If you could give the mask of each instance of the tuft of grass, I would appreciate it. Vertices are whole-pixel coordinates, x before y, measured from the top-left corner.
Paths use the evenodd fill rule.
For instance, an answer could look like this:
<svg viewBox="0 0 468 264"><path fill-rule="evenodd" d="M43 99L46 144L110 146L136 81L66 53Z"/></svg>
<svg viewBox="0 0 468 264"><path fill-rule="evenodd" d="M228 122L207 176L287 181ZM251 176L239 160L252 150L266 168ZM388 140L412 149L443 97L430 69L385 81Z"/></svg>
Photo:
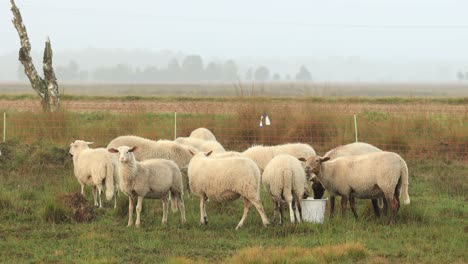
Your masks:
<svg viewBox="0 0 468 264"><path fill-rule="evenodd" d="M367 249L360 243L345 243L345 244L322 246L310 248L302 247L292 247L288 246L284 247L251 247L242 249L229 259L224 262L236 264L239 263L310 263L353 263L365 260L368 255Z"/></svg>
<svg viewBox="0 0 468 264"><path fill-rule="evenodd" d="M69 222L70 218L67 214L66 209L61 205L55 202L51 201L49 201L42 207L40 213L41 219L47 223L56 224L61 224Z"/></svg>

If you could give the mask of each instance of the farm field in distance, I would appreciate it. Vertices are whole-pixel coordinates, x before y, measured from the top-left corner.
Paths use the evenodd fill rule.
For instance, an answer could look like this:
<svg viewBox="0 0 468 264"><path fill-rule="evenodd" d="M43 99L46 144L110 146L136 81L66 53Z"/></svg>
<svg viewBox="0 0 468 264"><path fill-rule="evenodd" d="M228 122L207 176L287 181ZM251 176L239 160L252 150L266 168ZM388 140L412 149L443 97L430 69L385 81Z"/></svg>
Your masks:
<svg viewBox="0 0 468 264"><path fill-rule="evenodd" d="M205 94L195 97L189 93L175 94L91 92L65 86L61 113L42 114L36 95L2 91L6 87L4 83L0 87L0 110L7 113L6 142L0 143L0 250L0 262L56 262L99 263L131 262L184 263L383 263L468 263L467 193L468 161L468 97L466 89L457 89L433 96L381 94L373 97L343 93L343 97L324 93L277 96L265 94L237 94L233 85L231 96ZM197 197L184 196L188 224L180 225L180 213L170 213L167 226L161 226L162 205L159 200L143 200L142 228L126 227L128 199L121 193L116 210L109 201L104 209L94 209L90 222L77 223L69 206L64 203L64 197L79 191L80 187L73 174L73 164L67 155L69 142L78 138L96 143L93 147L105 147L110 140L118 135L133 134L155 139L172 139L176 136L186 136L195 128L204 126L212 130L226 149L241 151L252 144L276 144L299 141L311 144L320 155L336 145L354 142L355 136L353 114L357 116L359 140L371 143L383 149L398 152L408 163L410 178L409 193L412 204L400 206L396 227L388 227L385 219L375 219L369 200L357 200L359 219L355 220L349 208L344 218L338 212L332 220L328 216L328 207L324 225L308 223L275 225L263 228L258 214L252 207L243 228L238 231L233 230L242 215L242 200L227 204L208 202L207 211L209 222L207 226L199 226L199 201ZM261 198L269 219L273 214L273 203L262 187ZM260 115L266 112L271 117L272 126L259 128ZM91 204L91 190L86 188L86 200Z"/></svg>

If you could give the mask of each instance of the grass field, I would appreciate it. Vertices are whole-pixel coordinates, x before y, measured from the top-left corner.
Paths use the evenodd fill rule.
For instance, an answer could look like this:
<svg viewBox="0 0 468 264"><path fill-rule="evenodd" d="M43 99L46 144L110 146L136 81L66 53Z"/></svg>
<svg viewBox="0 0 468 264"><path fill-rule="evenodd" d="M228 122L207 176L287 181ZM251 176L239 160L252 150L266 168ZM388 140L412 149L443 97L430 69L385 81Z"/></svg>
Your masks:
<svg viewBox="0 0 468 264"><path fill-rule="evenodd" d="M96 141L98 146L104 146L110 138L124 133L133 133L154 138L172 138L173 132L173 113L148 113L137 106L141 100L128 100L136 106L135 110L125 113L115 113L108 111L67 111L52 115L8 109L7 142L0 144L0 224L0 262L42 262L113 263L117 262L220 263L393 263L467 263L468 228L466 203L468 167L467 160L468 124L466 110L466 99L460 98L442 102L422 100L424 107L418 108L415 101L404 99L375 103L384 106L370 111L365 107L359 116L361 137L381 146L390 147L407 159L410 172L410 205L401 207L395 227L387 227L385 219L375 220L369 201L358 200L358 212L361 218L356 221L350 212L343 219L339 214L333 219L326 218L323 225L304 223L263 228L258 213L252 209L243 228L238 231L234 229L242 214L242 201L229 204L208 203L209 226L199 226L198 199L185 196L188 224L179 225L180 215L170 213L168 226L161 226L162 206L159 201L144 200L141 229L126 228L128 203L124 194L119 197L118 208L94 209L91 222L79 223L73 220L71 209L64 203L64 195L79 191L79 185L74 177L71 159L66 156L68 142L79 137ZM343 101L325 103L330 107L308 105L299 110L290 106L274 109L267 109L277 124L269 130L258 130L257 112L265 111L265 104L252 100L250 107L237 108L232 115L227 113L214 114L204 110L206 105L191 106L194 114L181 114L177 129L182 137L196 126L214 127L214 132L227 148L240 150L251 143L274 143L309 139L320 153L338 143L350 142L354 139L353 126L348 114L318 115L317 111L343 105ZM262 191L262 201L270 218L273 211L269 197ZM396 105L396 109L415 109L409 112L401 111L396 113L388 110ZM360 105L374 104L362 100L354 103ZM454 105L461 110L444 112ZM423 111L439 107L440 111ZM91 202L90 188L86 198ZM455 143L453 147L440 142ZM194 103L188 99L179 103ZM346 104L354 104L351 99ZM74 101L91 99L83 98Z"/></svg>

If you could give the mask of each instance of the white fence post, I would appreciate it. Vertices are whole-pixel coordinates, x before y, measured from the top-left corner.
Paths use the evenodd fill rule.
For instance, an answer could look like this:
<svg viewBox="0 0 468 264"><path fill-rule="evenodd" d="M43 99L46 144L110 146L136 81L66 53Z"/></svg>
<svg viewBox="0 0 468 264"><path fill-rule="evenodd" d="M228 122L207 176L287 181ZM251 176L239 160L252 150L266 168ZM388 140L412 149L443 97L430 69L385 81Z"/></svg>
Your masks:
<svg viewBox="0 0 468 264"><path fill-rule="evenodd" d="M355 142L358 142L358 136L357 121L356 114L354 114L354 119L355 135Z"/></svg>
<svg viewBox="0 0 468 264"><path fill-rule="evenodd" d="M7 141L6 140L6 112L4 112L4 116L3 129L3 142Z"/></svg>
<svg viewBox="0 0 468 264"><path fill-rule="evenodd" d="M174 141L177 137L177 112L174 112Z"/></svg>

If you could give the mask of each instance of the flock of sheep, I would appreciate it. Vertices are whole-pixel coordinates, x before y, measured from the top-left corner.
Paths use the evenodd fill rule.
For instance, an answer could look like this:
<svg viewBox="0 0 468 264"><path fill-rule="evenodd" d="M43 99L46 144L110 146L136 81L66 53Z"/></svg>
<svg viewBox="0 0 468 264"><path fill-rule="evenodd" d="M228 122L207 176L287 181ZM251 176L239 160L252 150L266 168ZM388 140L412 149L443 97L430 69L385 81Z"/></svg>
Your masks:
<svg viewBox="0 0 468 264"><path fill-rule="evenodd" d="M180 137L173 141L167 140L155 141L135 136L120 136L111 141L106 148L93 149L88 146L93 143L77 140L70 144L69 154L73 157L74 173L81 186L81 193L84 194L85 185L92 186L94 205L102 207L102 195L105 191L106 200L114 199L114 208L116 204L116 195L118 191L124 192L129 198L128 226L133 225L133 209L136 200L136 226L140 226L140 216L143 198L161 199L163 204L163 224L167 223L168 207L171 202L172 211L180 211L182 224L186 222L183 196L184 188L190 193L200 198L200 224L207 224L206 204L207 200L220 201L232 201L242 196L244 203L244 213L236 228L242 227L252 204L261 216L264 227L270 224L260 198L261 183L273 199L275 207L273 220L279 217L279 223L283 221L282 203L288 203L291 222L300 222L302 218L302 210L300 201L308 196L307 187L311 183L315 199L322 198L325 188L330 196L330 216L334 213L335 196L341 196L342 213L345 213L348 201L356 218L355 198L371 199L375 213L379 217L379 200L383 200L384 211L389 204L392 211L389 224L394 225L400 202L399 198L401 193L405 204L409 204L408 187L408 169L404 160L396 153L383 151L367 143L354 143L338 147L328 152L322 157L317 155L313 148L307 144L299 143L274 146L254 146L242 152L226 151L207 128L198 128L191 133L189 137Z"/></svg>

